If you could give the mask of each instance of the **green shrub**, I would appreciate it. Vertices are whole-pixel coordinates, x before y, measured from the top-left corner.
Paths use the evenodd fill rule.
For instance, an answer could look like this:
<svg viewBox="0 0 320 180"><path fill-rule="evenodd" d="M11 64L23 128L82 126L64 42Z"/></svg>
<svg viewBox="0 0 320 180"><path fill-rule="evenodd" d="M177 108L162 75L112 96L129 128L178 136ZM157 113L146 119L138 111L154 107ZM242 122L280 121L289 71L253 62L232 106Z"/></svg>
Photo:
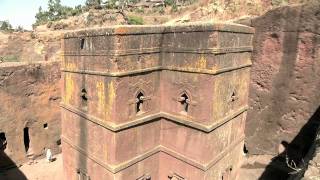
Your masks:
<svg viewBox="0 0 320 180"><path fill-rule="evenodd" d="M171 6L171 11L173 12L177 12L178 10L178 8L176 0L164 0L165 7L166 6Z"/></svg>
<svg viewBox="0 0 320 180"><path fill-rule="evenodd" d="M12 32L13 30L12 25L8 22L10 21L1 21L0 31L1 29L1 31Z"/></svg>
<svg viewBox="0 0 320 180"><path fill-rule="evenodd" d="M178 10L178 6L175 4L173 4L171 10L173 12L177 12Z"/></svg>
<svg viewBox="0 0 320 180"><path fill-rule="evenodd" d="M163 15L164 13L165 15L165 11L163 6L161 6L160 8L159 6L159 11L158 12Z"/></svg>
<svg viewBox="0 0 320 180"><path fill-rule="evenodd" d="M51 21L55 21L67 18L67 17L74 16L78 15L82 13L84 9L85 8L80 5L79 5L74 8L66 6L61 5L61 4L60 0L49 0L48 3L48 10L43 10L41 6L39 7L38 11L35 16L36 20L36 21L34 24L34 26L42 25L47 23Z"/></svg>
<svg viewBox="0 0 320 180"><path fill-rule="evenodd" d="M14 55L8 55L6 56L0 56L0 61L5 62L18 62L19 60L18 61L18 56Z"/></svg>
<svg viewBox="0 0 320 180"><path fill-rule="evenodd" d="M133 25L143 25L144 24L143 19L142 17L136 16L128 16L128 24Z"/></svg>
<svg viewBox="0 0 320 180"><path fill-rule="evenodd" d="M176 2L175 0L174 0L164 0L165 5L172 6L177 3Z"/></svg>
<svg viewBox="0 0 320 180"><path fill-rule="evenodd" d="M20 32L24 32L25 31L23 27L24 26L19 25L15 30L15 31Z"/></svg>
<svg viewBox="0 0 320 180"><path fill-rule="evenodd" d="M273 0L271 2L273 7L274 6L278 6L287 5L288 4L288 0Z"/></svg>

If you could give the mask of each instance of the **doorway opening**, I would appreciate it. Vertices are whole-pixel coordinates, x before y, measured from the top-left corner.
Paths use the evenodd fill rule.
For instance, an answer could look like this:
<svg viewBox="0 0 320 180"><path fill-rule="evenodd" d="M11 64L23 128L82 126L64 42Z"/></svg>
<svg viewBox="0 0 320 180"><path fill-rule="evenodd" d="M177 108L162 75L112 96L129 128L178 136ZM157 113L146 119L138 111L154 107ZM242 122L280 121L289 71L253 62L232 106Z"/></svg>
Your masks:
<svg viewBox="0 0 320 180"><path fill-rule="evenodd" d="M24 136L24 140L25 152L28 152L30 145L29 129L28 127L27 127L26 126L23 130Z"/></svg>

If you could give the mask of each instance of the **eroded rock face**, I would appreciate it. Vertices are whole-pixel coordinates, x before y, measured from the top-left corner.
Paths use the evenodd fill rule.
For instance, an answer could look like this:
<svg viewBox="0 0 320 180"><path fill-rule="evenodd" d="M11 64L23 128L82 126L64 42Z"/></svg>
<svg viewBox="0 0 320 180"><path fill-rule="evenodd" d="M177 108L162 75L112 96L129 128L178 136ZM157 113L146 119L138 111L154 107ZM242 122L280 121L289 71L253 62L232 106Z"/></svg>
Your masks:
<svg viewBox="0 0 320 180"><path fill-rule="evenodd" d="M288 142L291 146L295 146L298 151L304 151L308 143L308 136L313 136L309 133L303 135L302 128L309 123L312 117L320 105L320 56L320 7L319 3L310 3L305 5L278 8L267 13L265 15L252 20L252 26L256 28L256 33L254 39L253 64L250 87L250 97L249 101L250 107L248 114L246 128L246 145L250 154L275 154L284 149L281 144L282 140ZM305 133L309 130L303 130Z"/></svg>
<svg viewBox="0 0 320 180"><path fill-rule="evenodd" d="M51 61L60 60L59 49L60 51L60 32L39 32L33 31L35 32L20 32L6 33L0 32L0 62L26 62L47 61Z"/></svg>
<svg viewBox="0 0 320 180"><path fill-rule="evenodd" d="M60 78L60 63L56 62L51 63L27 64L16 64L10 63L9 65L5 63L0 64L0 100L1 104L0 109L0 134L2 142L6 141L6 145L2 150L4 149L4 155L1 151L0 163L0 167L8 165L11 161L19 164L25 161L29 158L34 158L44 153L44 148L48 148L52 149L54 153L60 152L59 143L60 145L60 134L61 130L59 102L60 102L60 88L59 84Z"/></svg>

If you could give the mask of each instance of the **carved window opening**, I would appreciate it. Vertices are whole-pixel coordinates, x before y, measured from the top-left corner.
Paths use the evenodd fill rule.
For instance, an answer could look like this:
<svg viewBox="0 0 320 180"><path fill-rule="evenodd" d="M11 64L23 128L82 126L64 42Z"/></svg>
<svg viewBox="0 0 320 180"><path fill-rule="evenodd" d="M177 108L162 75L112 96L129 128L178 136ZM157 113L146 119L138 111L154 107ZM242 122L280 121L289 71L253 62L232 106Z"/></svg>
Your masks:
<svg viewBox="0 0 320 180"><path fill-rule="evenodd" d="M137 61L140 62L141 62L142 56L140 55L138 55Z"/></svg>
<svg viewBox="0 0 320 180"><path fill-rule="evenodd" d="M26 127L23 129L24 139L25 152L28 152L30 145L29 129L28 127L27 127Z"/></svg>
<svg viewBox="0 0 320 180"><path fill-rule="evenodd" d="M0 151L2 151L6 149L7 143L6 136L4 132L1 132L0 135Z"/></svg>
<svg viewBox="0 0 320 180"><path fill-rule="evenodd" d="M237 100L237 96L236 91L233 91L230 98L230 102L233 102Z"/></svg>
<svg viewBox="0 0 320 180"><path fill-rule="evenodd" d="M185 93L183 93L179 98L180 104L181 102L182 110L182 111L186 113L190 110L189 109L190 100L187 94Z"/></svg>
<svg viewBox="0 0 320 180"><path fill-rule="evenodd" d="M46 124L43 124L43 128L46 129L48 129L48 123L44 123Z"/></svg>
<svg viewBox="0 0 320 180"><path fill-rule="evenodd" d="M81 97L83 101L87 101L88 100L87 96L87 92L86 89L83 88L81 91Z"/></svg>
<svg viewBox="0 0 320 180"><path fill-rule="evenodd" d="M61 144L61 139L59 139L56 141L56 145L60 146Z"/></svg>
<svg viewBox="0 0 320 180"><path fill-rule="evenodd" d="M85 45L85 39L83 38L81 39L80 40L80 48L81 50L84 49Z"/></svg>
<svg viewBox="0 0 320 180"><path fill-rule="evenodd" d="M143 93L141 92L139 92L136 98L136 113L141 113L143 110L143 105L145 98Z"/></svg>

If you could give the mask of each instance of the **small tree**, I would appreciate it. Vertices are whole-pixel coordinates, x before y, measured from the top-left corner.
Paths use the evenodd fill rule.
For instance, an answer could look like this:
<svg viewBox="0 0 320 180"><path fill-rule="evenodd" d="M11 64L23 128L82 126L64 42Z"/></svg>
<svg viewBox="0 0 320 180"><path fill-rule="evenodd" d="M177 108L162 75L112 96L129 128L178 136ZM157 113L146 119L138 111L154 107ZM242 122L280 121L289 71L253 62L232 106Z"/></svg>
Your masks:
<svg viewBox="0 0 320 180"><path fill-rule="evenodd" d="M48 2L48 6L49 20L53 21L58 20L64 18L65 18L66 13L65 15L64 7L61 5L61 1L59 0L49 0Z"/></svg>
<svg viewBox="0 0 320 180"><path fill-rule="evenodd" d="M85 5L87 6L85 7L99 9L101 8L101 0L86 0Z"/></svg>
<svg viewBox="0 0 320 180"><path fill-rule="evenodd" d="M0 30L5 31L12 31L12 25L8 22L10 21L2 21L2 23L0 27Z"/></svg>
<svg viewBox="0 0 320 180"><path fill-rule="evenodd" d="M19 25L20 26L16 26L18 27L14 30L20 32L24 32L24 30L23 26Z"/></svg>
<svg viewBox="0 0 320 180"><path fill-rule="evenodd" d="M74 16L82 13L83 11L83 7L80 5L79 5L75 7L72 12L72 16Z"/></svg>
<svg viewBox="0 0 320 180"><path fill-rule="evenodd" d="M35 25L38 25L47 23L49 20L49 13L47 11L43 11L41 5L38 10L38 12L35 17L36 19Z"/></svg>
<svg viewBox="0 0 320 180"><path fill-rule="evenodd" d="M61 5L61 1L59 0L49 0L48 3L48 9L47 11L43 11L41 5L39 8L38 12L35 17L36 17L36 21L34 25L35 26L48 23L48 22L60 20L66 18L70 16L74 16L80 14L82 11L82 7L81 5L77 6L74 8L66 6Z"/></svg>

